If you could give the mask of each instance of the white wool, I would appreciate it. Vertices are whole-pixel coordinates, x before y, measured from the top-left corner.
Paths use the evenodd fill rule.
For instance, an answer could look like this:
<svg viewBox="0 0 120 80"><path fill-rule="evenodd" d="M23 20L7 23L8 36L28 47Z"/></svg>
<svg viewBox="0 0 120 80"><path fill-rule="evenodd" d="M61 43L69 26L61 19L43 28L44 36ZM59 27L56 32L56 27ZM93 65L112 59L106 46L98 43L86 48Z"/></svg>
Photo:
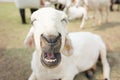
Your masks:
<svg viewBox="0 0 120 80"><path fill-rule="evenodd" d="M19 8L40 8L40 0L28 0L30 1L26 0L15 0L16 6Z"/></svg>
<svg viewBox="0 0 120 80"><path fill-rule="evenodd" d="M97 61L99 56L101 57L102 61L103 68L103 72L104 78L108 78L106 79L110 80L109 72L110 70L109 65L106 58L106 49L104 44L101 38L100 37L100 36L87 32L74 32L76 33L71 33L68 35L71 40L73 47L73 55L72 55L69 57L62 55L62 59L61 64L57 67L53 69L49 69L45 67L41 64L39 58L40 60L38 53L36 52L34 52L32 60L32 68L33 72L32 75L36 76L37 80L41 79L44 80L60 79L61 78L63 80L73 80L74 76L80 72L81 72L85 71L89 69L95 64L96 64ZM29 80L33 80L30 76ZM102 57L100 56L101 54L102 56Z"/></svg>
<svg viewBox="0 0 120 80"><path fill-rule="evenodd" d="M18 8L40 8L41 7L41 3L40 0L15 0L15 3ZM47 1L45 1L45 7L50 7L51 5L51 3Z"/></svg>
<svg viewBox="0 0 120 80"><path fill-rule="evenodd" d="M76 18L81 19L82 19L80 27L81 28L85 27L84 26L85 21L87 18L87 12L86 8L82 7L78 6L80 7L72 6L68 9L68 16L69 20L78 19Z"/></svg>
<svg viewBox="0 0 120 80"><path fill-rule="evenodd" d="M110 80L110 75L109 77L110 72L110 68L107 59L106 55L106 50L105 45L100 36L89 32L76 32L67 34L67 30L65 28L66 17L65 13L54 9L52 8L43 8L37 11L32 14L31 19L33 22L32 28L30 30L25 40L25 45L29 45L29 41L31 40L35 43L35 50L32 57L31 68L32 66L32 73L30 77L29 76L29 80L53 80L57 79L66 80L73 80L76 74L77 74L80 72L81 72L85 71L91 68L97 62L99 55L100 57L102 62L104 79ZM61 46L63 47L67 45L68 45L72 47L68 52L71 51L73 53L69 56L65 55L64 49L62 48L61 47L61 51L63 50L63 52L61 52L61 62L57 67L51 69L46 67L41 64L40 60L42 51L41 52L40 39L41 34L56 35L58 35L58 31L61 34L62 38L62 44ZM69 40L67 44L66 41L66 40ZM34 36L34 40L31 39L33 39L32 37ZM66 47L65 50L67 50ZM66 45L64 45L65 43ZM70 53L66 53L68 54Z"/></svg>
<svg viewBox="0 0 120 80"><path fill-rule="evenodd" d="M84 6L86 6L88 13L91 9L92 11L93 9L94 13L92 17L94 20L94 22L93 22L95 26L96 22L96 17L99 16L99 19L98 24L102 24L104 20L103 21L103 17L105 17L105 21L108 22L109 9L110 5L110 0L75 0L75 5L77 6L81 6L81 2L85 3L84 4Z"/></svg>

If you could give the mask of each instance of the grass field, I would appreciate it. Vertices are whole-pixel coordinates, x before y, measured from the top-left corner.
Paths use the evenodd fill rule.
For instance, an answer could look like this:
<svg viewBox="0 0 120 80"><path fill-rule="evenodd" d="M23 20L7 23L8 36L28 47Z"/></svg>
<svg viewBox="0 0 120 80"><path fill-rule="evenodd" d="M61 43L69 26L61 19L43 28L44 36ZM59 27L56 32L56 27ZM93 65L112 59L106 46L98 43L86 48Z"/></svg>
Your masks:
<svg viewBox="0 0 120 80"><path fill-rule="evenodd" d="M23 42L28 31L30 27L30 14L31 16L29 9L27 9L27 14L26 12L27 18L27 23L29 23L25 25L21 24L21 20L20 17L19 12L14 3L0 3L0 80L27 80L31 72L30 65L31 58L33 49L26 49L24 46ZM68 30L69 32L80 31L88 31L96 33L102 36L103 39L107 45L108 51L108 57L111 68L111 80L120 80L120 12L110 12L109 19L109 23L107 23L97 26L93 27L91 26L93 21L92 20L88 20L85 24L85 28L82 30L79 29L79 27L80 21L78 20L73 21L68 24ZM102 76L101 67L98 67L97 71L96 71L94 80L102 80ZM81 73L74 79L77 80L87 80L83 73Z"/></svg>

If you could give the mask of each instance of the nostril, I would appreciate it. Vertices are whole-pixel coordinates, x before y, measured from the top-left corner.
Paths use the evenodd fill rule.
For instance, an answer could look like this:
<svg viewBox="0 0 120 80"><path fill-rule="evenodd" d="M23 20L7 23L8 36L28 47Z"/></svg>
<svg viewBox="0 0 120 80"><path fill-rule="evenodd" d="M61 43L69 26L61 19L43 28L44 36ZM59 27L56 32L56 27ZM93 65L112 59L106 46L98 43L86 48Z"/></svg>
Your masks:
<svg viewBox="0 0 120 80"><path fill-rule="evenodd" d="M58 37L59 39L61 37L61 33L57 33L59 34Z"/></svg>
<svg viewBox="0 0 120 80"><path fill-rule="evenodd" d="M41 38L48 42L50 41L42 34L41 33Z"/></svg>
<svg viewBox="0 0 120 80"><path fill-rule="evenodd" d="M61 34L59 32L58 36L52 36L54 37L50 39L51 44L52 43L55 43L61 38Z"/></svg>
<svg viewBox="0 0 120 80"><path fill-rule="evenodd" d="M54 42L55 42L61 38L61 34L59 32L59 34L56 38Z"/></svg>

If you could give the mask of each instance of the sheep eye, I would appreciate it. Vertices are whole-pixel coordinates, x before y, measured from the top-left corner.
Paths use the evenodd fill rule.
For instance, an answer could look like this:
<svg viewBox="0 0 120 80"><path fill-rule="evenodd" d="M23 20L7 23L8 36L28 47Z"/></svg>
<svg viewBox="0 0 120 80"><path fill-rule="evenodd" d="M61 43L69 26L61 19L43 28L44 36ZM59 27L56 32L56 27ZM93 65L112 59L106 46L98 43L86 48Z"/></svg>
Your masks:
<svg viewBox="0 0 120 80"><path fill-rule="evenodd" d="M63 22L67 23L68 22L67 19L66 20L65 18L60 21Z"/></svg>
<svg viewBox="0 0 120 80"><path fill-rule="evenodd" d="M32 26L33 24L33 22L37 20L35 19L31 21Z"/></svg>

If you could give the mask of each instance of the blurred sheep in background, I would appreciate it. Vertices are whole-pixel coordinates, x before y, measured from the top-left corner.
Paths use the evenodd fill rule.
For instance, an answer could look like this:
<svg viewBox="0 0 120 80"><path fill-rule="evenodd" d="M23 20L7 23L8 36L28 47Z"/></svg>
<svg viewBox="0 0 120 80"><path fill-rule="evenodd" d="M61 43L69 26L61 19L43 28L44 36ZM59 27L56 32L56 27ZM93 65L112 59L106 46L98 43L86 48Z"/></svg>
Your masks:
<svg viewBox="0 0 120 80"><path fill-rule="evenodd" d="M83 3L89 13L90 10L94 11L93 17L92 18L94 19L94 23L93 23L95 27L96 23L96 17L99 13L99 19L98 24L99 24L103 23L104 19L103 21L103 17L105 17L105 21L108 22L109 9L110 5L110 0L75 0L75 5L77 6L81 6L81 2L83 7ZM105 16L104 14L105 12ZM97 15L97 13L98 13L98 14Z"/></svg>
<svg viewBox="0 0 120 80"><path fill-rule="evenodd" d="M78 6L80 7L72 6L68 9L67 13L68 15L68 19L70 20L82 18L81 25L80 26L81 30L84 26L85 20L89 17L87 16L87 12L86 8L82 7Z"/></svg>
<svg viewBox="0 0 120 80"><path fill-rule="evenodd" d="M16 5L19 9L20 14L22 21L23 24L26 24L25 9L28 8L30 8L31 12L31 15L34 11L38 10L38 8L46 6L44 7L49 6L50 6L50 3L48 1L42 0L28 0L30 1L26 0L15 0L15 3Z"/></svg>
<svg viewBox="0 0 120 80"><path fill-rule="evenodd" d="M85 18L91 18L95 21L93 21L93 25L94 27L97 23L99 25L103 23L104 22L104 18L105 18L105 22L108 22L108 18L110 5L110 0L48 0L51 1L54 3L55 3L55 8L59 10L62 10L68 14L69 19L74 19L79 17L79 18L84 16L84 17L81 23L80 28L84 28L83 27L85 21ZM88 16L88 12L91 11L93 11L93 16ZM96 22L97 20L97 16L98 18L98 23ZM74 6L76 7L71 7Z"/></svg>
<svg viewBox="0 0 120 80"><path fill-rule="evenodd" d="M23 25L24 24L26 24L25 13L25 8L30 8L31 12L32 13L38 9L38 8L43 7L50 6L54 5L55 9L64 11L65 12L66 12L69 18L69 20L72 20L78 18L82 18L81 24L80 27L82 29L84 25L86 19L88 18L92 18L94 19L93 26L97 25L96 24L97 15L99 17L98 20L98 24L102 24L104 20L103 19L105 16L105 22L108 22L108 18L110 6L110 0L28 0L30 1L22 0L15 0L16 4L16 5L19 9ZM88 16L88 13L91 9L94 13L93 14L93 16ZM118 0L117 4L120 1Z"/></svg>
<svg viewBox="0 0 120 80"><path fill-rule="evenodd" d="M55 9L64 11L65 13L69 7L70 7L74 0L48 0L53 3L55 7Z"/></svg>
<svg viewBox="0 0 120 80"><path fill-rule="evenodd" d="M111 0L110 10L113 11L114 11L113 8L113 7L116 3L118 6L117 10L119 11L120 7L120 0Z"/></svg>

